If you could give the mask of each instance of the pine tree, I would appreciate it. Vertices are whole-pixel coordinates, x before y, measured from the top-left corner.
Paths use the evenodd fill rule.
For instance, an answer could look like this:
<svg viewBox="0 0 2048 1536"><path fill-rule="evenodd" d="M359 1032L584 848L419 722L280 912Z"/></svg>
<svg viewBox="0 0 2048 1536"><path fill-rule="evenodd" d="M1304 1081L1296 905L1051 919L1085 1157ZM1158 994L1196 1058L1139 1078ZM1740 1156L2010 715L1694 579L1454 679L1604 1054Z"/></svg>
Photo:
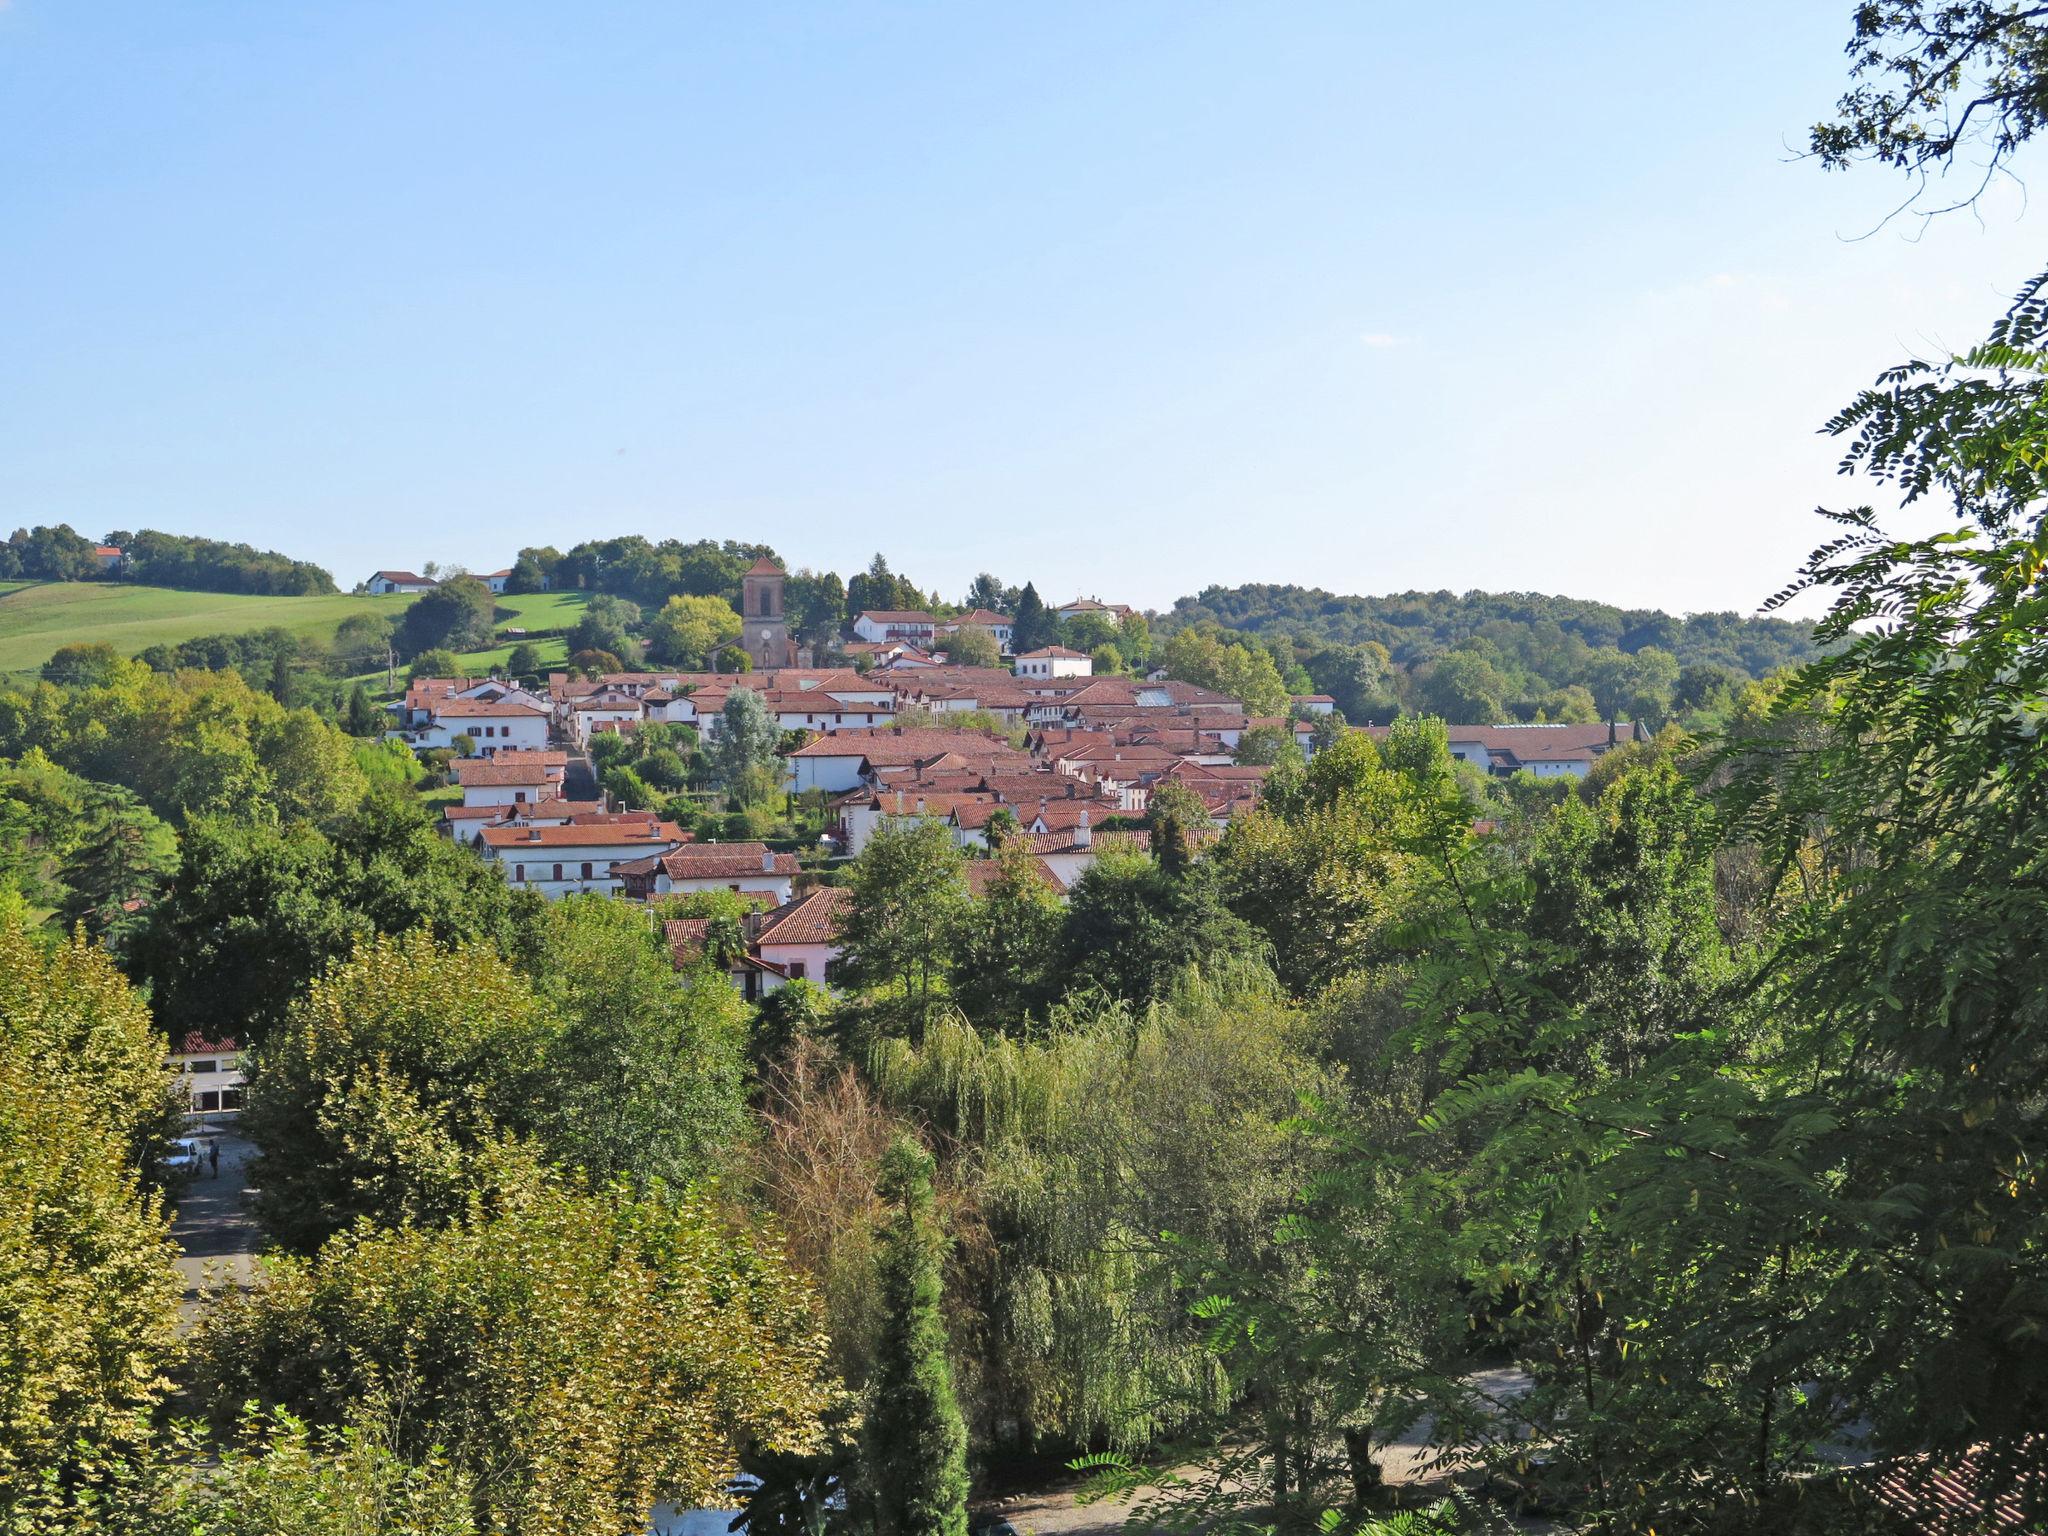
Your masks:
<svg viewBox="0 0 2048 1536"><path fill-rule="evenodd" d="M1056 620L1049 615L1033 583L1027 583L1019 596L1012 622L1012 650L1017 654L1044 647L1053 641L1056 631Z"/></svg>
<svg viewBox="0 0 2048 1536"><path fill-rule="evenodd" d="M967 1525L966 1428L954 1395L941 1310L942 1264L946 1241L933 1216L932 1159L916 1141L904 1136L893 1144L883 1160L882 1192L896 1209L884 1238L879 1268L884 1314L863 1438L863 1459L877 1536L965 1536Z"/></svg>
<svg viewBox="0 0 2048 1536"><path fill-rule="evenodd" d="M352 689L347 701L344 718L344 728L350 736L365 737L378 735L384 722L381 713L372 702L364 685L359 682Z"/></svg>

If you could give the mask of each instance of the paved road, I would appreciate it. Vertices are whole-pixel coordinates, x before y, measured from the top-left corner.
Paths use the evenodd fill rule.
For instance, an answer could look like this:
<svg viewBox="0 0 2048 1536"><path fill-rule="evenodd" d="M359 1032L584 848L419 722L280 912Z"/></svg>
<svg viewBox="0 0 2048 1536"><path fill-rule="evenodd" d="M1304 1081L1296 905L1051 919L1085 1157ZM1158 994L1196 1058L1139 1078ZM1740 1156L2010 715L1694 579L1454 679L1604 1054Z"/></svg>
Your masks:
<svg viewBox="0 0 2048 1536"><path fill-rule="evenodd" d="M260 1232L246 1205L250 1165L256 1156L252 1144L230 1132L211 1137L202 1131L191 1133L199 1140L219 1140L221 1159L217 1176L205 1168L181 1196L174 1215L173 1235L182 1252L176 1264L186 1283L179 1310L185 1327L190 1328L202 1311L204 1292L230 1285L247 1286L253 1275Z"/></svg>

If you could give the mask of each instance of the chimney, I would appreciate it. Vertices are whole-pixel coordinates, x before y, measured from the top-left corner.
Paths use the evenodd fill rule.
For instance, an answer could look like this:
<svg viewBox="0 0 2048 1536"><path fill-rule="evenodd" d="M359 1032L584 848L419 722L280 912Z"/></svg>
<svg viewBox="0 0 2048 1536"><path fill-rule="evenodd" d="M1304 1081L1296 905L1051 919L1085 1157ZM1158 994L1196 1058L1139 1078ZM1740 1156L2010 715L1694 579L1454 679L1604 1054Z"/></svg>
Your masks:
<svg viewBox="0 0 2048 1536"><path fill-rule="evenodd" d="M772 851L764 846L762 856L762 871L765 875L774 873L775 856Z"/></svg>
<svg viewBox="0 0 2048 1536"><path fill-rule="evenodd" d="M1073 845L1080 848L1092 848L1092 835L1088 812L1084 809L1081 813L1073 834Z"/></svg>

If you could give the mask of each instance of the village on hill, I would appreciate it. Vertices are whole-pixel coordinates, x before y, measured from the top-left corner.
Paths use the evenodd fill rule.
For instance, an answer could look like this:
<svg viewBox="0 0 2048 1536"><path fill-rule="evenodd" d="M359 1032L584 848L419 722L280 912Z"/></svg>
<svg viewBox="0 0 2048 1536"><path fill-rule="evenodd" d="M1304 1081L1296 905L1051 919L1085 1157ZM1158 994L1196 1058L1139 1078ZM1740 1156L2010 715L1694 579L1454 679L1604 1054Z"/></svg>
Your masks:
<svg viewBox="0 0 2048 1536"><path fill-rule="evenodd" d="M461 798L441 809L441 827L517 886L551 898L590 892L639 901L723 890L746 900L746 949L731 956L731 978L751 1001L793 980L828 981L839 952L832 926L845 894L828 883L833 865L860 856L881 827L939 823L965 856L970 889L995 869L988 857L1000 839L1023 838L1046 887L1064 895L1105 851L1147 847L1149 804L1164 784L1194 795L1218 835L1258 801L1278 757L1304 762L1350 729L1384 736L1386 727L1346 725L1326 694L1294 695L1286 715L1256 715L1231 694L1164 676L1096 676L1089 654L1055 644L1014 653L1011 617L984 607L945 617L918 610L862 610L845 626L833 664L817 666L788 634L782 566L763 557L743 577L740 642L749 670L549 671L544 678L418 676L395 703L391 737L421 752L451 753L447 771ZM630 804L606 789L600 768L656 741L714 753L735 713L766 722L775 733L773 784L789 805L809 808L814 838L782 847L683 826L658 807ZM1450 756L1485 775L1580 779L1609 748L1644 736L1636 723L1484 724L1448 727ZM679 967L700 961L702 918L669 921ZM962 631L984 634L1005 666L953 662ZM1125 622L1134 609L1083 597L1052 611ZM380 570L391 590L428 590L433 578ZM1247 762L1248 739L1267 744Z"/></svg>

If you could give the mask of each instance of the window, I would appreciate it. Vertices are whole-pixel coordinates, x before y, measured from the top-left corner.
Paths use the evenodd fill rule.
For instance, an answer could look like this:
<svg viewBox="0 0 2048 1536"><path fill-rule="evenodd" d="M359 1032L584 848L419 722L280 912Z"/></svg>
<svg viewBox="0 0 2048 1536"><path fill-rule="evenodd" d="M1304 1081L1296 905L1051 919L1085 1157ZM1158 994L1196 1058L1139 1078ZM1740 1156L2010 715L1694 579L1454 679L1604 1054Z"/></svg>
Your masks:
<svg viewBox="0 0 2048 1536"><path fill-rule="evenodd" d="M563 866L559 863L553 864L553 872L552 879L558 882L563 879Z"/></svg>
<svg viewBox="0 0 2048 1536"><path fill-rule="evenodd" d="M806 964L801 961L795 961L790 963L788 968L791 979L796 980L806 979Z"/></svg>
<svg viewBox="0 0 2048 1536"><path fill-rule="evenodd" d="M586 881L592 879L593 875L593 863L586 861L581 864L581 878Z"/></svg>
<svg viewBox="0 0 2048 1536"><path fill-rule="evenodd" d="M221 1099L220 1108L224 1110L238 1110L242 1107L243 1095L241 1088L224 1088L221 1092Z"/></svg>
<svg viewBox="0 0 2048 1536"><path fill-rule="evenodd" d="M515 882L523 882L527 879L526 872L526 866L522 864L514 866L514 876Z"/></svg>
<svg viewBox="0 0 2048 1536"><path fill-rule="evenodd" d="M220 1095L218 1091L208 1091L196 1095L196 1108L203 1112L216 1110L220 1108Z"/></svg>
<svg viewBox="0 0 2048 1536"><path fill-rule="evenodd" d="M219 1064L217 1060L211 1059L195 1060L188 1064L188 1069L195 1073L210 1073L218 1070Z"/></svg>

